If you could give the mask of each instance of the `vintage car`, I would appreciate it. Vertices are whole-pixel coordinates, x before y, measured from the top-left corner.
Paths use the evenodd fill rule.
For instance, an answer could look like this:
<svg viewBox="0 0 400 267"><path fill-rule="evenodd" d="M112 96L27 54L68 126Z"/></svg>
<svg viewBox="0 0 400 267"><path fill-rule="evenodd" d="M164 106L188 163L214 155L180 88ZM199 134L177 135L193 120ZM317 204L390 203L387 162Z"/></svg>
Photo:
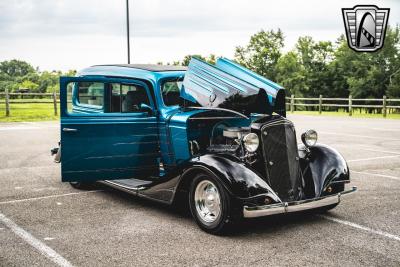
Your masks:
<svg viewBox="0 0 400 267"><path fill-rule="evenodd" d="M169 204L187 202L193 216L200 228L212 234L222 233L243 218L251 218L312 209L327 210L334 208L344 196L356 190L355 186L345 192L345 184L350 182L349 168L342 155L329 146L317 143L317 134L313 129L301 134L302 145L298 146L294 124L286 118L284 88L273 82L225 58L219 58L214 66L193 57L188 67L151 65L97 65L83 70L75 77L60 77L61 109L61 138L60 147L53 150L57 162L61 162L62 180L77 188L86 188L88 184L98 181L142 197Z"/></svg>

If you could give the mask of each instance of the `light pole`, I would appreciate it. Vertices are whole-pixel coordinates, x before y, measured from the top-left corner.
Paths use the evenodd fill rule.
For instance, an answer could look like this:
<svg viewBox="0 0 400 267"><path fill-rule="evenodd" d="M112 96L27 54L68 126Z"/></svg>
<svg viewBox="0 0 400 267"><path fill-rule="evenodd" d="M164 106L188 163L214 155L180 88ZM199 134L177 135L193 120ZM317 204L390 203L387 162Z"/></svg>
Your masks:
<svg viewBox="0 0 400 267"><path fill-rule="evenodd" d="M127 61L129 65L130 63L130 38L129 17L129 0L126 0L126 12L127 34Z"/></svg>

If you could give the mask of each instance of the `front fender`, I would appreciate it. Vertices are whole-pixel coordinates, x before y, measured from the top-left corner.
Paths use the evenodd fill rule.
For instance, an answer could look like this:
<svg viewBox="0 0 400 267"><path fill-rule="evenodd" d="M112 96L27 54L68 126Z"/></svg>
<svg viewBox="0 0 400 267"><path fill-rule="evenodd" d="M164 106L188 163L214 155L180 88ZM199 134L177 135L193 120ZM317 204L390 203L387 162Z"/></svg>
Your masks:
<svg viewBox="0 0 400 267"><path fill-rule="evenodd" d="M263 179L263 178L248 166L235 157L227 154L207 154L193 158L189 161L184 173L183 176L188 173L198 170L203 170L212 172L222 183L231 195L237 198L246 199L262 195L267 195L277 202L280 202L279 198L270 187Z"/></svg>
<svg viewBox="0 0 400 267"><path fill-rule="evenodd" d="M350 178L349 168L344 158L338 151L331 147L323 144L319 144L307 149L303 146L299 148L299 152L303 174L305 181L312 182L314 186L314 191L315 197L319 197L325 195L325 190L329 185L349 182Z"/></svg>

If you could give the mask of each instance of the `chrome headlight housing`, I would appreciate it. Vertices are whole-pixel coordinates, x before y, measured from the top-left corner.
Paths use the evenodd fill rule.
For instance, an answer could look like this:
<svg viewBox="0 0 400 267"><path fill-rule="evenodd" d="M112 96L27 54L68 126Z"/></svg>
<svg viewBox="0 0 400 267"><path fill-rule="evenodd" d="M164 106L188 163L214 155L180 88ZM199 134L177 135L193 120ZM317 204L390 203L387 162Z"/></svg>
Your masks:
<svg viewBox="0 0 400 267"><path fill-rule="evenodd" d="M259 145L259 140L258 136L254 133L249 133L243 137L243 142L244 146L247 151L252 153L256 151L258 149Z"/></svg>
<svg viewBox="0 0 400 267"><path fill-rule="evenodd" d="M318 138L318 135L316 131L311 129L309 130L308 130L301 135L301 139L304 144L306 147L310 147L314 146L317 142Z"/></svg>

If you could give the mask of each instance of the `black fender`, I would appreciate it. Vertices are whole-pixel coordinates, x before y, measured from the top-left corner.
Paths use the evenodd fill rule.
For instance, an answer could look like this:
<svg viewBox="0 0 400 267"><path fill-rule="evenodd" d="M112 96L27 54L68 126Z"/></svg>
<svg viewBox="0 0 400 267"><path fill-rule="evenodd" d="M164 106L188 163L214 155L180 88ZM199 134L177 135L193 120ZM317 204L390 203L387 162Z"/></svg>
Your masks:
<svg viewBox="0 0 400 267"><path fill-rule="evenodd" d="M182 175L182 179L192 178L192 174L198 171L204 171L213 173L221 182L222 184L233 197L244 200L263 195L264 196L269 196L273 201L280 202L279 198L258 173L239 159L229 154L206 154L190 159L187 163L186 167Z"/></svg>
<svg viewBox="0 0 400 267"><path fill-rule="evenodd" d="M307 188L312 191L313 189L314 196L311 195L311 197L319 197L330 193L325 191L330 185L346 183L350 181L350 172L347 163L342 155L335 149L327 145L322 144L318 144L314 146L307 148L304 145L299 148L300 161L304 179L306 184L306 195L307 193ZM307 197L310 197L309 193Z"/></svg>

